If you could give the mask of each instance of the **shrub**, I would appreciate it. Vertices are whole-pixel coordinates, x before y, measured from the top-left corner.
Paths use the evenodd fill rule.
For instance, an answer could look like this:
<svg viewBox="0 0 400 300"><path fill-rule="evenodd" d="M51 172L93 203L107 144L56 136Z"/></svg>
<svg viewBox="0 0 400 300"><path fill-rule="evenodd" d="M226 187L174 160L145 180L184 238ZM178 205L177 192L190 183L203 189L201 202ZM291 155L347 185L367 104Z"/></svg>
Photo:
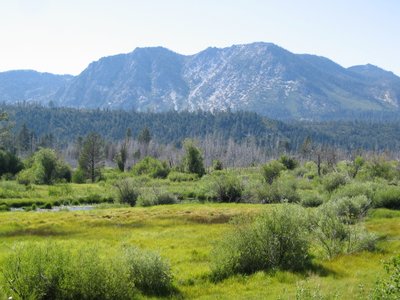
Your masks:
<svg viewBox="0 0 400 300"><path fill-rule="evenodd" d="M70 255L65 254L63 248L54 247L52 244L44 245L33 243L20 245L14 248L12 252L4 262L1 270L4 280L3 284L9 296L19 299L55 299L60 297L62 281L65 276L65 270L59 267L68 264Z"/></svg>
<svg viewBox="0 0 400 300"><path fill-rule="evenodd" d="M278 177L281 171L285 168L283 164L278 161L273 161L263 166L262 172L264 178L268 184L272 184L274 180Z"/></svg>
<svg viewBox="0 0 400 300"><path fill-rule="evenodd" d="M382 158L377 158L371 161L370 161L366 164L365 171L366 175L372 179L378 177L383 178L387 180L392 180L396 175L396 170L392 163Z"/></svg>
<svg viewBox="0 0 400 300"><path fill-rule="evenodd" d="M136 164L133 168L133 173L136 175L147 175L153 178L166 178L170 170L169 169L166 163L167 162L162 162L152 157L145 157L145 158Z"/></svg>
<svg viewBox="0 0 400 300"><path fill-rule="evenodd" d="M331 197L333 200L345 197L354 197L363 195L367 197L367 199L372 200L374 194L374 190L373 186L369 183L351 182L351 183L344 185L339 186L334 192Z"/></svg>
<svg viewBox="0 0 400 300"><path fill-rule="evenodd" d="M384 265L387 274L386 278L379 280L376 285L373 292L372 299L377 299L375 300L381 299L394 300L400 298L400 256L392 258L388 263L387 261Z"/></svg>
<svg viewBox="0 0 400 300"><path fill-rule="evenodd" d="M137 203L139 206L145 206L143 207L158 205L174 204L178 202L178 200L176 196L172 194L161 191L158 190L153 188L153 189L145 191L144 191L140 194L138 198Z"/></svg>
<svg viewBox="0 0 400 300"><path fill-rule="evenodd" d="M0 149L0 176L2 176L5 174L9 174L14 175L16 174L23 169L23 165L19 158L14 154Z"/></svg>
<svg viewBox="0 0 400 300"><path fill-rule="evenodd" d="M52 184L56 181L64 180L65 181L71 181L71 171L69 167L62 160L58 158L54 150L44 148L37 151L27 163L27 168L19 173L17 178L20 183L27 184L33 183L38 184Z"/></svg>
<svg viewBox="0 0 400 300"><path fill-rule="evenodd" d="M199 179L199 178L197 174L189 173L185 173L173 171L168 174L168 179L173 182L194 181Z"/></svg>
<svg viewBox="0 0 400 300"><path fill-rule="evenodd" d="M196 146L194 141L192 140L185 140L184 143L185 154L183 158L182 165L183 170L188 173L192 173L196 174L200 177L204 175L205 174L205 170L204 166L203 159L200 149Z"/></svg>
<svg viewBox="0 0 400 300"><path fill-rule="evenodd" d="M255 197L259 202L264 203L283 203L281 202L295 203L300 202L300 197L297 191L296 183L293 181L277 181L269 185L263 185L255 189L256 196Z"/></svg>
<svg viewBox="0 0 400 300"><path fill-rule="evenodd" d="M102 250L98 245L84 247L62 243L30 243L18 245L10 255L5 259L1 273L0 279L7 295L17 299L132 299L137 297L137 289L147 294L166 295L172 291L172 276L169 265L156 254L138 250L137 248L125 246L117 255L109 255L105 257L101 255Z"/></svg>
<svg viewBox="0 0 400 300"><path fill-rule="evenodd" d="M294 170L299 164L293 157L289 157L285 155L282 155L278 161L284 165L286 169L290 170Z"/></svg>
<svg viewBox="0 0 400 300"><path fill-rule="evenodd" d="M211 195L212 193L212 198L216 199L219 202L239 202L242 196L244 188L242 183L239 178L233 175L223 173L213 176L213 181L210 187Z"/></svg>
<svg viewBox="0 0 400 300"><path fill-rule="evenodd" d="M162 260L158 254L150 252L145 252L133 247L125 248L124 257L128 271L129 279L135 284L133 285L146 294L151 295L156 295L160 296L169 294L172 290L172 273L169 264Z"/></svg>
<svg viewBox="0 0 400 300"><path fill-rule="evenodd" d="M357 156L348 167L348 171L349 175L353 178L355 178L361 169L364 165L365 164L365 160L363 157L359 156Z"/></svg>
<svg viewBox="0 0 400 300"><path fill-rule="evenodd" d="M0 212L5 211L10 211L10 207L6 204L0 204Z"/></svg>
<svg viewBox="0 0 400 300"><path fill-rule="evenodd" d="M340 254L347 254L367 250L371 251L375 249L377 239L375 235L368 233L362 225L358 224L352 225L353 222L348 215L340 216L339 214L340 210L333 205L327 204L321 206L315 214L310 217L310 230L314 238L325 256L332 258Z"/></svg>
<svg viewBox="0 0 400 300"><path fill-rule="evenodd" d="M305 207L317 207L323 204L324 202L324 200L322 196L317 192L311 192L309 193L304 193L301 197L301 205Z"/></svg>
<svg viewBox="0 0 400 300"><path fill-rule="evenodd" d="M310 264L309 245L305 229L305 212L299 207L286 205L280 209L275 209L269 213L265 213L256 218L254 223L247 219L241 219L237 220L233 231L228 234L222 242L214 249L212 259L212 277L216 280L220 280L235 274L250 274L262 270L268 271L273 269L292 270L300 271L305 269Z"/></svg>
<svg viewBox="0 0 400 300"><path fill-rule="evenodd" d="M134 286L129 279L126 264L126 260L116 257L101 258L99 251L99 247L95 245L87 247L79 247L76 251L67 253L72 257L67 264L61 267L65 271L65 276L60 287L62 291L62 298L67 299L132 299L135 293Z"/></svg>
<svg viewBox="0 0 400 300"><path fill-rule="evenodd" d="M367 199L367 197L363 195L352 197L345 197L338 199L329 201L325 206L325 208L334 210L336 214L343 222L352 224L361 219L365 217L368 211L371 206L371 201Z"/></svg>
<svg viewBox="0 0 400 300"><path fill-rule="evenodd" d="M85 183L85 175L84 171L79 168L73 172L72 178L72 182L79 184L81 184Z"/></svg>
<svg viewBox="0 0 400 300"><path fill-rule="evenodd" d="M400 187L394 186L385 186L385 187L378 190L376 192L374 199L374 206L379 208L384 207L382 208L396 209L400 209Z"/></svg>
<svg viewBox="0 0 400 300"><path fill-rule="evenodd" d="M338 188L339 186L344 185L345 185L347 181L345 176L343 174L335 172L334 172L325 176L323 180L323 185L326 190L326 191L331 192Z"/></svg>
<svg viewBox="0 0 400 300"><path fill-rule="evenodd" d="M126 178L116 182L115 185L120 203L126 203L130 205L131 206L135 206L137 200L140 194L139 188L137 182L130 178Z"/></svg>
<svg viewBox="0 0 400 300"><path fill-rule="evenodd" d="M218 171L223 170L223 165L221 161L219 160L213 160L212 167L213 165L213 170Z"/></svg>
<svg viewBox="0 0 400 300"><path fill-rule="evenodd" d="M52 209L52 204L49 202L48 202L41 207L44 209Z"/></svg>

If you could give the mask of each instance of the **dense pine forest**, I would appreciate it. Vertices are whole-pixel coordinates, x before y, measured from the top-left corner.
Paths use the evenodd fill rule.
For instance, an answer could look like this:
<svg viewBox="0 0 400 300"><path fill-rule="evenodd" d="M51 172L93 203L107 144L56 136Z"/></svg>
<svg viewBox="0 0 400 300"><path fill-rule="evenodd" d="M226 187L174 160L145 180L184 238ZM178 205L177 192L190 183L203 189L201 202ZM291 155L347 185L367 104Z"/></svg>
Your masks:
<svg viewBox="0 0 400 300"><path fill-rule="evenodd" d="M85 110L81 109L46 107L38 105L24 104L13 106L2 104L0 110L8 113L9 119L15 138L13 145L18 147L21 142L17 138L29 134L34 143L61 149L65 148L80 137L84 137L91 132L98 132L106 141L115 142L123 140L128 129L135 139L143 128L149 129L155 142L163 144L173 144L179 148L185 138L195 138L199 140L210 138L216 141L226 141L230 140L236 143L244 143L250 140L260 147L270 151L278 149L295 153L299 151L307 139L311 139L316 144L332 147L348 152L359 150L378 152L386 151L396 153L400 147L399 137L400 125L395 116L390 114L386 116L382 114L344 115L342 120L322 121L280 121L268 119L252 112L220 112L216 113L202 112L191 112L141 113L133 111L105 110Z"/></svg>

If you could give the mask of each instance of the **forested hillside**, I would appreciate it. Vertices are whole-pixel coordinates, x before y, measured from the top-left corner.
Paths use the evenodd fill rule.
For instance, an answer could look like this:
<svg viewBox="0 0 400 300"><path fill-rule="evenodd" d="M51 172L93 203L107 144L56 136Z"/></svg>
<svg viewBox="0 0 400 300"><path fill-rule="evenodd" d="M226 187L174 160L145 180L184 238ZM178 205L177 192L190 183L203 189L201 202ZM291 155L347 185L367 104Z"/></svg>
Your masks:
<svg viewBox="0 0 400 300"><path fill-rule="evenodd" d="M221 141L231 140L240 143L250 139L260 147L277 148L295 152L300 150L305 140L309 137L315 143L322 145L329 145L347 151L360 149L372 151L379 151L388 150L396 153L400 147L399 135L400 129L400 124L394 120L385 122L374 119L370 121L351 120L321 122L301 121L286 123L265 118L252 112L220 112L215 114L207 112L184 112L146 113L106 110L83 110L68 108L51 108L35 105L25 105L16 106L2 105L0 109L7 112L10 120L14 125L14 131L17 137L24 125L36 139L46 136L52 138L57 146L61 148L90 132L97 132L109 141L118 141L124 139L127 129L131 130L133 138L137 137L140 131L146 127L150 130L154 141L165 144L173 144L179 147L185 138L193 138L202 139L206 137Z"/></svg>

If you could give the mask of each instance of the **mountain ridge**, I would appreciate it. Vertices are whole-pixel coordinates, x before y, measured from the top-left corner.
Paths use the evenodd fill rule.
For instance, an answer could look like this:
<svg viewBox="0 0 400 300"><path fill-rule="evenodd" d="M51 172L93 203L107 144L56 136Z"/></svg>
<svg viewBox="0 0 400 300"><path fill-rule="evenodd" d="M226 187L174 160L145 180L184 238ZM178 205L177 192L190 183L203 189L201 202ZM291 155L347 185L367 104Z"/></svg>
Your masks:
<svg viewBox="0 0 400 300"><path fill-rule="evenodd" d="M61 106L84 108L103 108L161 112L170 110L187 111L201 110L209 111L243 110L254 111L266 116L278 118L313 118L326 114L342 111L398 111L400 100L400 78L393 73L372 65L356 66L345 68L325 57L307 54L295 54L273 43L256 42L249 44L241 44L223 48L209 47L198 53L190 55L183 55L162 47L151 47L137 48L128 53L104 57L92 63L77 76L46 78L36 84L39 88L29 85L18 90L26 90L18 99L11 97L12 93L7 92L7 80L1 80L4 73L0 73L0 101L11 103L19 101L35 101L43 103L51 102Z"/></svg>

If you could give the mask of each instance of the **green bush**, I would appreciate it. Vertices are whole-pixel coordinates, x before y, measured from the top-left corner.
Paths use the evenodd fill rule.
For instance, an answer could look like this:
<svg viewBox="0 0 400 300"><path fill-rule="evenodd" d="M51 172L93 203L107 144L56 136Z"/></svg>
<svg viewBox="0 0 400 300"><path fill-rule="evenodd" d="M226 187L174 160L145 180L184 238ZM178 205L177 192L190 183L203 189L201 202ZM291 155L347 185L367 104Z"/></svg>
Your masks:
<svg viewBox="0 0 400 300"><path fill-rule="evenodd" d="M325 176L323 180L323 185L326 191L331 192L332 192L339 187L339 186L344 185L347 183L347 179L346 178L343 174L335 172L334 172Z"/></svg>
<svg viewBox="0 0 400 300"><path fill-rule="evenodd" d="M285 155L282 155L278 161L284 165L286 169L290 170L294 170L299 164L293 157L289 157Z"/></svg>
<svg viewBox="0 0 400 300"><path fill-rule="evenodd" d="M290 180L289 181L279 180L274 182L270 185L264 185L266 184L260 186L254 190L255 196L258 202L263 203L280 203L284 202L293 203L297 203L301 201L300 196L297 191L297 187L295 182Z"/></svg>
<svg viewBox="0 0 400 300"><path fill-rule="evenodd" d="M174 171L173 171L168 174L168 179L173 182L178 182L191 181L195 181L199 179L199 177L197 174L191 173L185 173Z"/></svg>
<svg viewBox="0 0 400 300"><path fill-rule="evenodd" d="M157 205L175 204L179 201L175 195L161 191L158 190L153 188L154 189L143 190L139 196L137 201L137 205L145 207Z"/></svg>
<svg viewBox="0 0 400 300"><path fill-rule="evenodd" d="M279 209L275 209L271 212L265 213L256 218L254 223L247 219L241 219L237 220L233 230L219 243L212 253L212 276L214 280L220 280L235 274L250 274L262 270L267 271L276 269L302 271L310 265L309 242L307 238L305 212L300 207L288 205L285 205Z"/></svg>
<svg viewBox="0 0 400 300"><path fill-rule="evenodd" d="M138 183L134 180L130 178L126 178L118 181L114 184L117 190L118 198L119 202L122 203L126 203L132 206L135 206L137 200L140 194Z"/></svg>
<svg viewBox="0 0 400 300"><path fill-rule="evenodd" d="M34 183L37 184L52 184L57 181L65 181L69 182L71 179L71 171L69 167L62 160L58 158L54 150L42 148L37 152L27 161L27 168L22 171L18 174L17 179L19 183L26 184Z"/></svg>
<svg viewBox="0 0 400 300"><path fill-rule="evenodd" d="M62 293L61 289L62 283L65 276L65 271L62 267L69 263L70 256L60 247L56 247L51 244L44 245L33 243L19 245L14 248L12 252L4 262L1 270L3 279L3 285L6 289L7 295L17 299L59 299Z"/></svg>
<svg viewBox="0 0 400 300"><path fill-rule="evenodd" d="M279 176L281 171L285 169L284 165L278 161L273 161L263 166L262 171L263 176L266 181L268 184L272 184L275 179Z"/></svg>
<svg viewBox="0 0 400 300"><path fill-rule="evenodd" d="M14 154L0 149L0 176L7 174L15 175L23 169L23 165L19 158Z"/></svg>
<svg viewBox="0 0 400 300"><path fill-rule="evenodd" d="M334 192L331 197L332 200L337 199L345 197L354 197L363 195L367 197L367 199L372 200L374 195L374 189L372 185L370 183L366 182L360 183L362 182L351 182L347 184L339 186Z"/></svg>
<svg viewBox="0 0 400 300"><path fill-rule="evenodd" d="M381 300L379 299L396 300L400 298L400 256L396 256L389 261L384 264L385 269L387 274L386 278L379 280L376 285L373 292L372 299Z"/></svg>
<svg viewBox="0 0 400 300"><path fill-rule="evenodd" d="M307 207L317 207L323 204L324 203L324 199L321 195L321 194L315 191L310 191L312 192L304 193L302 194L300 203L301 203L302 206Z"/></svg>
<svg viewBox="0 0 400 300"><path fill-rule="evenodd" d="M41 207L44 209L52 209L52 203L48 202Z"/></svg>
<svg viewBox="0 0 400 300"><path fill-rule="evenodd" d="M6 204L0 204L0 212L5 211L10 211L10 207Z"/></svg>
<svg viewBox="0 0 400 300"><path fill-rule="evenodd" d="M73 252L69 251L70 258L67 264L58 267L64 270L65 275L60 286L62 295L60 299L132 299L137 293L129 277L126 262L123 258L110 256L106 258L101 257L99 252L100 248L97 246L89 246L87 247L80 247Z"/></svg>
<svg viewBox="0 0 400 300"><path fill-rule="evenodd" d="M351 224L365 217L368 211L371 206L371 201L367 197L363 195L352 197L345 197L330 201L325 204L325 208L330 209L336 212L336 215L340 217L343 221Z"/></svg>
<svg viewBox="0 0 400 300"><path fill-rule="evenodd" d="M37 243L19 244L4 261L1 271L0 279L7 295L16 299L131 299L136 298L139 290L145 294L160 295L166 295L172 292L172 276L169 265L162 260L157 254L141 251L136 248L127 246L120 250L117 255L100 255L105 251L96 245L83 247L59 242L43 244Z"/></svg>
<svg viewBox="0 0 400 300"><path fill-rule="evenodd" d="M161 258L158 254L150 252L145 252L133 247L129 247L125 249L124 256L124 260L128 269L128 274L129 278L134 284L136 288L148 295L158 295L156 296L168 295L173 290L172 279L173 278L169 264L161 259Z"/></svg>
<svg viewBox="0 0 400 300"><path fill-rule="evenodd" d="M244 187L241 181L238 177L231 174L222 173L217 175L212 176L212 182L210 188L211 197L219 202L240 202L244 189Z"/></svg>
<svg viewBox="0 0 400 300"><path fill-rule="evenodd" d="M393 180L396 176L396 169L394 164L382 158L377 158L373 160L366 163L365 169L363 173L361 174L365 177L366 176L372 179L377 178L383 178L387 180Z"/></svg>
<svg viewBox="0 0 400 300"><path fill-rule="evenodd" d="M108 203L112 203L114 202L114 198L110 196L104 196L97 194L91 194L84 197L78 198L77 201L81 204L93 204Z"/></svg>
<svg viewBox="0 0 400 300"><path fill-rule="evenodd" d="M84 171L79 168L73 172L72 178L72 182L74 183L81 184L85 183L86 179L85 180L85 175Z"/></svg>
<svg viewBox="0 0 400 300"><path fill-rule="evenodd" d="M203 157L199 148L198 148L193 140L188 139L183 142L185 143L184 144L185 154L182 161L182 168L184 172L196 174L200 177L201 177L205 174L205 170L204 166Z"/></svg>
<svg viewBox="0 0 400 300"><path fill-rule="evenodd" d="M219 160L213 160L212 164L213 168L214 171L218 171L223 170L223 165L221 161Z"/></svg>
<svg viewBox="0 0 400 300"><path fill-rule="evenodd" d="M377 240L376 236L367 232L367 230L360 224L353 224L353 220L346 214L340 216L341 211L337 206L326 203L328 204L320 206L316 212L310 216L309 220L310 228L310 232L325 257L332 258L340 254L348 254L366 250L371 251L375 249Z"/></svg>
<svg viewBox="0 0 400 300"><path fill-rule="evenodd" d="M145 157L145 158L136 164L134 166L132 172L136 175L147 175L153 178L166 178L168 175L170 170L169 169L166 163L167 162L162 162L152 157Z"/></svg>
<svg viewBox="0 0 400 300"><path fill-rule="evenodd" d="M375 207L379 208L400 209L400 187L394 186L386 186L376 191L375 197L373 202Z"/></svg>

